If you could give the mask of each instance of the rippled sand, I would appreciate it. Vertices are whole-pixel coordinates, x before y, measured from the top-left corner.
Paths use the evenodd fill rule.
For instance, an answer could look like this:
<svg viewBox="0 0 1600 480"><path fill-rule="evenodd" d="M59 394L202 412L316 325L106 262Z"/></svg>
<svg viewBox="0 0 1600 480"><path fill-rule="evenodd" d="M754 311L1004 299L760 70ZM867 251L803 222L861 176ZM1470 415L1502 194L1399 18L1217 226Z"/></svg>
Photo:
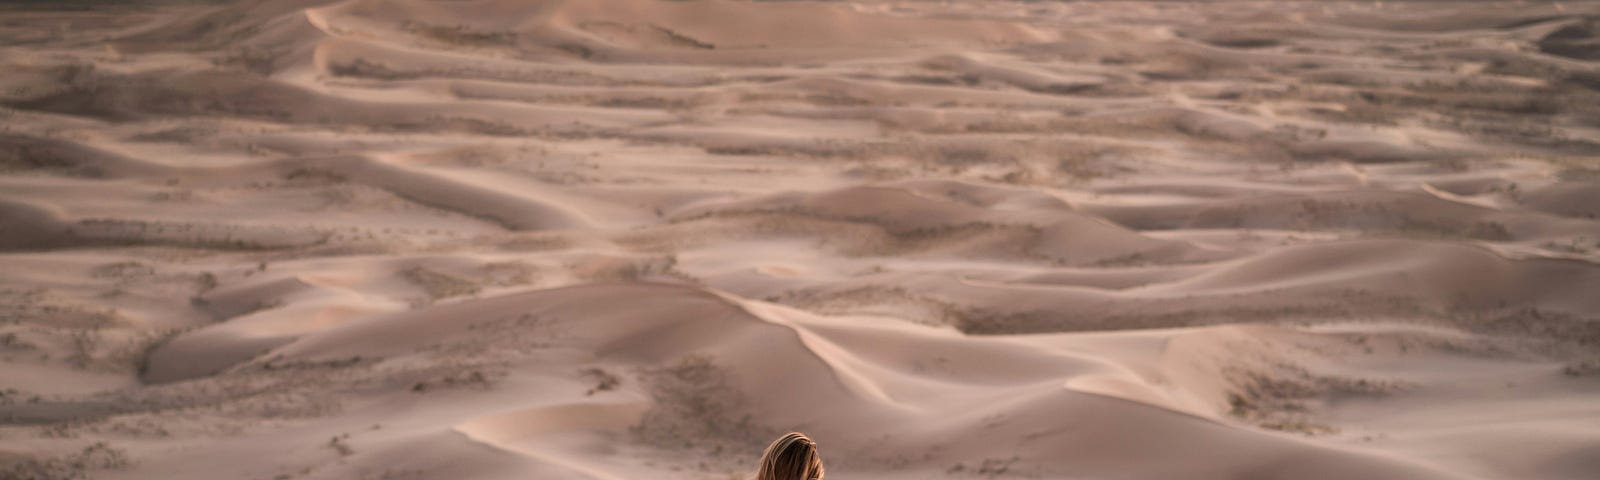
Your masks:
<svg viewBox="0 0 1600 480"><path fill-rule="evenodd" d="M1586 479L1600 471L1600 3L842 3L620 0L279 0L214 5L3 7L0 27L0 478L42 479L732 479L749 472L766 441L799 429L819 439L830 479Z"/></svg>

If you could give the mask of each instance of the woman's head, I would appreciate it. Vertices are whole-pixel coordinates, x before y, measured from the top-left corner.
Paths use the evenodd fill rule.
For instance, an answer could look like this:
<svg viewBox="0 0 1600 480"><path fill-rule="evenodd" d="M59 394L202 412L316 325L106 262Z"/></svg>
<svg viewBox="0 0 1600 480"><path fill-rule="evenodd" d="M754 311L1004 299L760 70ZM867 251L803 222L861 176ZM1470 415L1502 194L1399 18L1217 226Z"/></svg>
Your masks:
<svg viewBox="0 0 1600 480"><path fill-rule="evenodd" d="M790 433L781 437L768 446L763 455L756 480L822 480L824 472L816 444L813 440L801 433Z"/></svg>

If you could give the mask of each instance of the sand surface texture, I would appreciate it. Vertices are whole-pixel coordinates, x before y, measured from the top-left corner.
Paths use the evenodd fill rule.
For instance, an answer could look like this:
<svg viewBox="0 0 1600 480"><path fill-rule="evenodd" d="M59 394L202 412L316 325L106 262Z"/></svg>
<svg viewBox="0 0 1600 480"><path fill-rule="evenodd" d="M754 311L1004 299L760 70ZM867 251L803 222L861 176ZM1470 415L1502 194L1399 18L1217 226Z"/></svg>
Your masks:
<svg viewBox="0 0 1600 480"><path fill-rule="evenodd" d="M11 6L0 12L0 477L7 479L735 479L750 471L765 442L796 428L819 439L830 479L1595 479L1600 462L1600 3L846 3L623 0L277 0L40 10Z"/></svg>

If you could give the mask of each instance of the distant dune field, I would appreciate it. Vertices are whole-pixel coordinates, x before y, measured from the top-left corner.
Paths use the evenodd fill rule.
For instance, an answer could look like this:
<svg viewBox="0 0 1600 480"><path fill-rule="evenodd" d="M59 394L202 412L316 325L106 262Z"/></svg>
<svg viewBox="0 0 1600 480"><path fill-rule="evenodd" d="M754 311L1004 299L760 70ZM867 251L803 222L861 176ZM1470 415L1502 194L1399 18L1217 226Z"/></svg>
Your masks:
<svg viewBox="0 0 1600 480"><path fill-rule="evenodd" d="M1594 480L1600 462L1600 2L791 2L624 0L245 0L232 2L29 2L0 5L0 479L464 479L746 479L767 441L794 429L818 439L829 479Z"/></svg>

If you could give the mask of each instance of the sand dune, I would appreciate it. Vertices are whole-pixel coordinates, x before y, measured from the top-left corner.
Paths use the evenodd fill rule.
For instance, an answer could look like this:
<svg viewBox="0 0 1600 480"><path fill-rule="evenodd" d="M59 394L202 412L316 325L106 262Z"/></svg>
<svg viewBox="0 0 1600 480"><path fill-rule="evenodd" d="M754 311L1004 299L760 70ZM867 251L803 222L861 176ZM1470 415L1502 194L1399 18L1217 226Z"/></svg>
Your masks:
<svg viewBox="0 0 1600 480"><path fill-rule="evenodd" d="M786 431L803 430L820 442L829 478L1272 479L1589 479L1600 461L1600 65L1595 54L1600 7L1593 3L1187 2L789 2L625 0L247 0L0 8L0 454L0 478L746 479L766 441Z"/></svg>

